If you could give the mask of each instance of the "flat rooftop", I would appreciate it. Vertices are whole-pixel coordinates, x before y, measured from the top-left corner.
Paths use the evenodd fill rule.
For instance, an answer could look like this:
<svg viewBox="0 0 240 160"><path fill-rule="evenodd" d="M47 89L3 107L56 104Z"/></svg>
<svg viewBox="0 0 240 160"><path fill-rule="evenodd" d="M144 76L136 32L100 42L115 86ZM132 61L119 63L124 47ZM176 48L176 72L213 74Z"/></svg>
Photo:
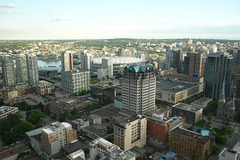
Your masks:
<svg viewBox="0 0 240 160"><path fill-rule="evenodd" d="M157 92L158 90L172 93L177 93L193 87L197 85L191 84L190 84L178 82L173 81L165 79L160 79L158 82L157 80L156 87Z"/></svg>
<svg viewBox="0 0 240 160"><path fill-rule="evenodd" d="M198 140L199 142L204 144L205 143L209 140L210 140L210 137L208 136L204 136L196 132L193 132L193 131L181 128L175 128L175 129L170 132L172 132L180 134L184 136L189 137L189 138Z"/></svg>
<svg viewBox="0 0 240 160"><path fill-rule="evenodd" d="M179 104L175 104L175 105L171 107L173 108L177 108L183 110L185 110L191 112L197 112L202 109L203 108L201 108L198 106L193 105L189 104L191 105L183 103L177 103Z"/></svg>
<svg viewBox="0 0 240 160"><path fill-rule="evenodd" d="M120 109L115 107L111 105L107 105L109 106L96 110L91 112L91 114L94 114L99 116L103 118L107 118L110 119L108 118L113 117L119 114Z"/></svg>
<svg viewBox="0 0 240 160"><path fill-rule="evenodd" d="M15 109L19 109L17 107L7 106L4 106L0 107L0 115L5 113L8 112L9 112Z"/></svg>

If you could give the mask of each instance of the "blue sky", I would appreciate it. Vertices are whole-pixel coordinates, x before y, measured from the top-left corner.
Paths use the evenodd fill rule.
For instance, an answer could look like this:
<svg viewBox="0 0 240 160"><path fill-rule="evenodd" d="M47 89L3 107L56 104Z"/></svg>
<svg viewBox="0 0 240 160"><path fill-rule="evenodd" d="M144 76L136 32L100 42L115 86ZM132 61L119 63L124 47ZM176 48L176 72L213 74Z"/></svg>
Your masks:
<svg viewBox="0 0 240 160"><path fill-rule="evenodd" d="M240 39L240 0L203 0L199 1L193 0L129 0L122 0L118 1L110 0L0 0L0 39L84 39L107 38L215 38Z"/></svg>

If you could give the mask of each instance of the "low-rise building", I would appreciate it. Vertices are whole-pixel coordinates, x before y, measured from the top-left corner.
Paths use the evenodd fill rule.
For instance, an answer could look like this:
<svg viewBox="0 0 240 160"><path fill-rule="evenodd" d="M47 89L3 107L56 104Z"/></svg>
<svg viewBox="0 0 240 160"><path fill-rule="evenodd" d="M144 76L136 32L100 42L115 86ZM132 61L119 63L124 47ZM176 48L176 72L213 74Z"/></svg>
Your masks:
<svg viewBox="0 0 240 160"><path fill-rule="evenodd" d="M154 146L155 147L159 147L163 144L169 140L170 132L171 131L176 128L179 127L184 128L185 122L185 118L179 117L169 117L169 111L165 110L150 110L146 112L144 116L148 117L147 118L147 127L148 143Z"/></svg>
<svg viewBox="0 0 240 160"><path fill-rule="evenodd" d="M42 95L50 94L51 92L51 84L49 82L45 81L39 81L39 83L36 88L36 90L37 94Z"/></svg>
<svg viewBox="0 0 240 160"><path fill-rule="evenodd" d="M239 160L240 158L239 154L235 151L231 150L227 148L224 148L220 154L219 155L218 160Z"/></svg>
<svg viewBox="0 0 240 160"><path fill-rule="evenodd" d="M145 146L146 142L147 126L147 119L143 117L140 115L133 115L132 117L128 117L125 119L121 121L117 122L114 123L114 144L118 145L119 147L125 151L126 151L134 147L135 146L141 147L141 148Z"/></svg>
<svg viewBox="0 0 240 160"><path fill-rule="evenodd" d="M7 118L9 114L13 114L18 112L18 107L7 106L4 106L0 107L0 119L6 119Z"/></svg>
<svg viewBox="0 0 240 160"><path fill-rule="evenodd" d="M199 108L198 106L186 104L184 103L179 103L172 106L172 116L180 116L185 118L186 123L191 124L195 123L201 120L202 120L203 110L203 108Z"/></svg>
<svg viewBox="0 0 240 160"><path fill-rule="evenodd" d="M191 159L206 160L207 158L211 153L210 137L208 136L204 136L200 134L186 129L180 128L176 128L170 132L170 139L169 143L170 151L171 151L180 155L186 158Z"/></svg>
<svg viewBox="0 0 240 160"><path fill-rule="evenodd" d="M128 152L124 152L120 147L102 138L98 138L89 143L90 149L90 160L96 160L94 159L98 156L100 160L108 159L109 160L135 160L135 154L129 151Z"/></svg>
<svg viewBox="0 0 240 160"><path fill-rule="evenodd" d="M204 88L204 83L195 84L191 83L185 83L174 80L163 79L159 79L161 80L157 81L156 88L156 100L162 101L170 103L175 104L183 100L185 100L189 98L198 94L202 93Z"/></svg>
<svg viewBox="0 0 240 160"><path fill-rule="evenodd" d="M42 131L42 146L43 150L48 155L52 155L59 152L62 146L68 145L74 141L77 140L77 134L76 130L72 129L72 125L68 123L64 122L60 123L61 122L56 122L52 123L48 126L43 128Z"/></svg>

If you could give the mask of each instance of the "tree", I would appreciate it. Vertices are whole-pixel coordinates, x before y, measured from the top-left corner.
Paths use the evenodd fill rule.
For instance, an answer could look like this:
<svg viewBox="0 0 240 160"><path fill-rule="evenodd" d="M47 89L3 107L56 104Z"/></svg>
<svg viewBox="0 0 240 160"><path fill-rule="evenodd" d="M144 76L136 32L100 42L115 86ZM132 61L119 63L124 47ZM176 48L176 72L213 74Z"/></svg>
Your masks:
<svg viewBox="0 0 240 160"><path fill-rule="evenodd" d="M218 99L214 99L216 100L211 100L213 101L209 102L207 106L204 110L204 114L207 115L210 111L212 114L216 113L218 105Z"/></svg>
<svg viewBox="0 0 240 160"><path fill-rule="evenodd" d="M212 151L212 153L216 153L216 152L220 151L220 146L215 144L213 144L211 149Z"/></svg>
<svg viewBox="0 0 240 160"><path fill-rule="evenodd" d="M208 112L208 116L207 120L210 121L212 120L212 113L210 112Z"/></svg>
<svg viewBox="0 0 240 160"><path fill-rule="evenodd" d="M226 119L223 119L223 124L227 126L231 125L230 124L230 120L228 118L224 118Z"/></svg>
<svg viewBox="0 0 240 160"><path fill-rule="evenodd" d="M225 144L227 140L227 136L225 135L217 134L215 137L215 139L216 143L221 144Z"/></svg>
<svg viewBox="0 0 240 160"><path fill-rule="evenodd" d="M21 122L20 120L22 117L23 116L19 113L16 113L8 115L7 120L9 123L11 127L13 127Z"/></svg>
<svg viewBox="0 0 240 160"><path fill-rule="evenodd" d="M76 115L78 112L77 108L75 107L74 106L72 113L74 115Z"/></svg>
<svg viewBox="0 0 240 160"><path fill-rule="evenodd" d="M25 152L22 152L18 154L17 159L19 159L23 157L28 154L29 154L29 151Z"/></svg>
<svg viewBox="0 0 240 160"><path fill-rule="evenodd" d="M26 119L27 121L32 123L34 125L38 124L40 122L41 118L44 118L46 116L42 113L44 112L38 111L30 111L32 112L27 112L27 116Z"/></svg>
<svg viewBox="0 0 240 160"><path fill-rule="evenodd" d="M68 109L64 109L64 118L68 118L70 116L69 113Z"/></svg>
<svg viewBox="0 0 240 160"><path fill-rule="evenodd" d="M2 119L1 121L0 119L0 134L1 134L6 131L10 131L11 127L9 123L6 119Z"/></svg>
<svg viewBox="0 0 240 160"><path fill-rule="evenodd" d="M108 82L108 85L113 85L113 83L112 82Z"/></svg>
<svg viewBox="0 0 240 160"><path fill-rule="evenodd" d="M15 127L12 131L16 136L16 138L21 138L19 137L24 136L24 133L30 131L34 129L34 127L31 123L27 122L22 122L22 123Z"/></svg>
<svg viewBox="0 0 240 160"><path fill-rule="evenodd" d="M4 100L5 99L0 98L0 107L5 105Z"/></svg>
<svg viewBox="0 0 240 160"><path fill-rule="evenodd" d="M12 132L8 131L4 132L1 136L1 138L2 142L6 145L9 145L17 141L16 135Z"/></svg>

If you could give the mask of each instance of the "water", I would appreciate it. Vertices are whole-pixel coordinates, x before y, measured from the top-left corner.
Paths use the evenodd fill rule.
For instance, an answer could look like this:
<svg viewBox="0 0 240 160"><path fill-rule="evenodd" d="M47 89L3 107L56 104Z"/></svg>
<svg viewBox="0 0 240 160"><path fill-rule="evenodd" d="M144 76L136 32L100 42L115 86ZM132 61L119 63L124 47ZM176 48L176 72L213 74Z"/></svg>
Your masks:
<svg viewBox="0 0 240 160"><path fill-rule="evenodd" d="M58 72L61 72L61 60L53 61L46 61L38 60L38 65L40 69L38 70L49 70L47 71L52 70L58 70ZM51 66L53 67L50 67Z"/></svg>

